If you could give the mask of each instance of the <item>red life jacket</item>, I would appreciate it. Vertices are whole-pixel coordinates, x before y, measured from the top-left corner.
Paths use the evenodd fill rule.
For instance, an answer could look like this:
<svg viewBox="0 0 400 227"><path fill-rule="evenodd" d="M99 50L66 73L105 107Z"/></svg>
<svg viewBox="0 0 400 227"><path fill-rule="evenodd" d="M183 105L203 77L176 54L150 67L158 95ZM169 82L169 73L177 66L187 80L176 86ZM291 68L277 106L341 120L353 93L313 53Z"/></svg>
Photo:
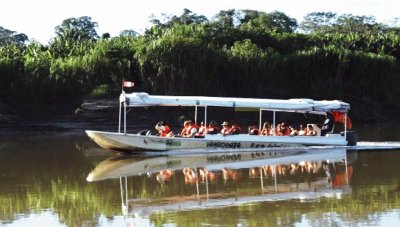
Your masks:
<svg viewBox="0 0 400 227"><path fill-rule="evenodd" d="M159 130L159 135L162 137L164 137L171 131L169 126L165 125L164 125L160 127Z"/></svg>
<svg viewBox="0 0 400 227"><path fill-rule="evenodd" d="M288 127L286 127L281 130L281 134L284 136L289 136L290 135L290 131Z"/></svg>
<svg viewBox="0 0 400 227"><path fill-rule="evenodd" d="M234 124L233 124L231 128L229 130L229 134L239 134L241 131L241 129L238 125Z"/></svg>

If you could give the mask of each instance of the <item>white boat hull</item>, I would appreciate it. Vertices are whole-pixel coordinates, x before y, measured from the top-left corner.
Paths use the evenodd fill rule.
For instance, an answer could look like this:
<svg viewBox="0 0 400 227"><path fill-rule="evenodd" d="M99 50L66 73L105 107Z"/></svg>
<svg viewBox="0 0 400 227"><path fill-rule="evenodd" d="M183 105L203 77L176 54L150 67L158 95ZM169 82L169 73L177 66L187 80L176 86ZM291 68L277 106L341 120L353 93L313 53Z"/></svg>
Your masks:
<svg viewBox="0 0 400 227"><path fill-rule="evenodd" d="M348 144L345 137L338 134L329 134L326 136L257 136L244 134L223 136L221 135L207 135L203 138L164 137L160 137L152 135L147 136L143 135L118 133L97 131L86 130L87 135L102 148L120 152L143 151L149 150L154 151L180 150L197 149L211 150L222 149L252 149L263 148L261 149L272 148L298 147L307 146L343 146Z"/></svg>

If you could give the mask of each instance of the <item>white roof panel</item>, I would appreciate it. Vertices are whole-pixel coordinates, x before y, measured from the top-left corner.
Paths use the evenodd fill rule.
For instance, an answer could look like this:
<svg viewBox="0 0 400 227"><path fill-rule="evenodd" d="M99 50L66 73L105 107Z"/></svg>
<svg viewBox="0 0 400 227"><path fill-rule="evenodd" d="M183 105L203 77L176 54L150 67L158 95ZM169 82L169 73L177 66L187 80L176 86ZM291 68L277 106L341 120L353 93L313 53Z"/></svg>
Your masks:
<svg viewBox="0 0 400 227"><path fill-rule="evenodd" d="M151 95L141 92L136 92L128 94L122 93L120 97L120 102L126 101L127 107L152 106L205 106L241 108L258 108L266 110L271 110L293 112L325 112L334 111L347 112L350 108L350 104L337 100L328 101L328 100L317 101L309 99L289 99L285 100L281 99L264 99L248 98L226 97L189 96L171 96Z"/></svg>

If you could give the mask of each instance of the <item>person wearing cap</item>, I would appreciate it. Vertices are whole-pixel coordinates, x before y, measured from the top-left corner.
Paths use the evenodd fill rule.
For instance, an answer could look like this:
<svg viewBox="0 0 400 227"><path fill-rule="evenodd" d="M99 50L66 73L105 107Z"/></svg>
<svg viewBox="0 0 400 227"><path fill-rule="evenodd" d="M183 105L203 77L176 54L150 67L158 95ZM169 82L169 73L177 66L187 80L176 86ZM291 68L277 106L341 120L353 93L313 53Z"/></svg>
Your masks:
<svg viewBox="0 0 400 227"><path fill-rule="evenodd" d="M230 129L229 124L227 121L225 121L221 124L223 128L221 130L221 134L224 135L228 135L230 131L231 127Z"/></svg>

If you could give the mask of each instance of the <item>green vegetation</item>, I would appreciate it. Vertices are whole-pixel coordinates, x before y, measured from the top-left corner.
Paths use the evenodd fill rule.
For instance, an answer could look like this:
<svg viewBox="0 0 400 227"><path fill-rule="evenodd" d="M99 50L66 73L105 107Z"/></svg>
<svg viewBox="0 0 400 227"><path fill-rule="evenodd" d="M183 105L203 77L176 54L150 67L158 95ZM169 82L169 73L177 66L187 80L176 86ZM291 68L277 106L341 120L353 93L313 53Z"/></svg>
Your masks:
<svg viewBox="0 0 400 227"><path fill-rule="evenodd" d="M36 42L27 42L27 36L0 27L0 103L4 102L18 110L41 113L45 110L53 110L70 102L70 109L77 107L83 98L88 96L103 97L119 91L122 79L135 81L137 91L145 91L153 94L230 96L274 98L304 97L318 99L342 99L352 104L352 116L359 120L383 120L394 116L400 109L398 101L400 74L400 28L377 23L373 17L334 14L330 12L317 12L308 14L300 25L293 19L280 12L268 13L250 10L235 10L221 11L211 20L185 9L182 15L152 20L153 26L142 35L130 30L122 31L120 36L110 38L109 34L98 35L96 31L97 23L92 21L90 17L68 18L55 28L56 37L46 45ZM362 116L366 110L372 113L368 116Z"/></svg>

